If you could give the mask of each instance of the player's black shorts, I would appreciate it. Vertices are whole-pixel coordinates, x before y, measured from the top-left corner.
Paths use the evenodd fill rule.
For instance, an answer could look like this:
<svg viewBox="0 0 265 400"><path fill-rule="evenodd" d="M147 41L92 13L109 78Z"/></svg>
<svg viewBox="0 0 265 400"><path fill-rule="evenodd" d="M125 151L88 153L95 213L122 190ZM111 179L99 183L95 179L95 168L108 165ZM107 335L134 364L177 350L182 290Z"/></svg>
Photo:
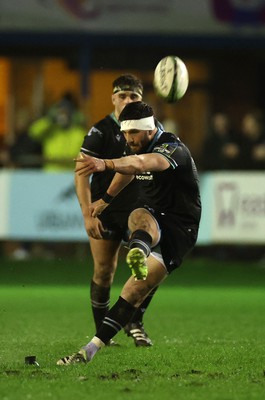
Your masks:
<svg viewBox="0 0 265 400"><path fill-rule="evenodd" d="M160 249L162 257L168 272L169 273L180 266L185 255L191 251L195 244L197 240L198 232L198 227L184 222L179 217L174 214L159 213L148 207L144 207L150 211L157 221L161 230L161 238L159 244Z"/></svg>
<svg viewBox="0 0 265 400"><path fill-rule="evenodd" d="M109 211L107 208L99 217L103 225L106 230L102 235L105 240L118 240L127 242L129 238L128 219L130 212L122 210L123 211Z"/></svg>

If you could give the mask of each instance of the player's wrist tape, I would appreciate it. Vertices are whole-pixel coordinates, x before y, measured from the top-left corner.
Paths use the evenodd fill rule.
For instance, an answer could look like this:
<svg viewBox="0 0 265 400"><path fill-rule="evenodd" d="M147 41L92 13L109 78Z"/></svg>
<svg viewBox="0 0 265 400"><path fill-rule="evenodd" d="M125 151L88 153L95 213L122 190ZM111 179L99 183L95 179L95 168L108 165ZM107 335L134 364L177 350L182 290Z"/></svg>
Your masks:
<svg viewBox="0 0 265 400"><path fill-rule="evenodd" d="M102 200L106 203L108 204L111 203L111 202L114 198L114 196L109 195L106 191L105 193L102 197Z"/></svg>
<svg viewBox="0 0 265 400"><path fill-rule="evenodd" d="M112 160L108 159L103 159L103 160L105 164L105 168L109 170L114 170L115 168L114 162Z"/></svg>

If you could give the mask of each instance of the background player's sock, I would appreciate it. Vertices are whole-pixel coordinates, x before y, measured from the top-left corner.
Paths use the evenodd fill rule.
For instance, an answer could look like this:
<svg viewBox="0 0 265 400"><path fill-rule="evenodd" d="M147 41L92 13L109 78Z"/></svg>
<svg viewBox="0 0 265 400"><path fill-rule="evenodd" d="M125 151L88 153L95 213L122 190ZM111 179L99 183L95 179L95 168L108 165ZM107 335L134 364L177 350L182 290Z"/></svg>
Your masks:
<svg viewBox="0 0 265 400"><path fill-rule="evenodd" d="M104 318L109 309L110 299L110 287L104 287L97 285L92 279L90 287L90 295L92 311L95 323L96 329L96 330L99 329L100 325L101 325Z"/></svg>

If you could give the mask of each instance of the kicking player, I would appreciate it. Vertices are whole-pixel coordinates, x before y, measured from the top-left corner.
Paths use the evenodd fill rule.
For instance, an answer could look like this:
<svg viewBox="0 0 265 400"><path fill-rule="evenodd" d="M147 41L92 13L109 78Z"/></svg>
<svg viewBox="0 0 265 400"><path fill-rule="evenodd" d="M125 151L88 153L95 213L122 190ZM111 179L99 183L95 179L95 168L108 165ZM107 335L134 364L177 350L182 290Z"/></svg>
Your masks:
<svg viewBox="0 0 265 400"><path fill-rule="evenodd" d="M132 275L125 284L118 300L105 316L103 322L90 342L72 355L60 359L56 364L64 365L89 362L101 348L105 346L128 322L139 306L153 289L157 287L167 276L180 266L184 256L194 247L197 237L201 213L201 206L197 170L188 148L173 134L165 132L156 127L152 108L141 101L128 104L120 114L121 128L128 144L136 154L118 159L100 159L87 156L76 160L80 166L76 168L76 174L82 176L93 173L106 171L114 171L119 172L114 178L105 195L91 206L91 212L94 217L110 206L121 189L138 174L149 172L152 176L142 195L144 206L133 210L130 215L128 225L131 233L128 245L129 249L126 260L131 271Z"/></svg>
<svg viewBox="0 0 265 400"><path fill-rule="evenodd" d="M128 217L138 197L137 184L136 180L132 181L124 191L119 195L99 218L92 218L89 211L89 207L91 203L101 198L106 191L114 175L114 171L108 170L104 174L92 173L91 184L87 177L76 174L75 179L76 191L82 212L86 231L89 237L91 251L94 264L93 276L90 285L90 299L96 330L99 328L109 308L111 287L117 266L119 252L122 240L128 241ZM141 100L143 92L142 82L136 77L130 74L126 74L118 77L113 83L112 103L114 107L113 112L95 124L85 137L81 149L80 156L87 155L103 158L118 158L124 156L126 141L120 129L119 116L126 104ZM136 346L152 346L151 340L144 329L143 316L154 294L153 290L125 327L125 333L133 339ZM115 344L112 340L109 344Z"/></svg>

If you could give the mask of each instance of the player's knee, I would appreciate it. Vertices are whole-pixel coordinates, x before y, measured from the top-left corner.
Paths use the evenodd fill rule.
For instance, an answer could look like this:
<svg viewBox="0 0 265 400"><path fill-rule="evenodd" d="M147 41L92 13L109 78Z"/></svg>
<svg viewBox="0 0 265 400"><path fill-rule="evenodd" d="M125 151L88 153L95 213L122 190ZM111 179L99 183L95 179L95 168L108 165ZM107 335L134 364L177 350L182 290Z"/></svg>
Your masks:
<svg viewBox="0 0 265 400"><path fill-rule="evenodd" d="M109 268L109 266L105 265L106 266L102 266L99 268L94 268L93 280L100 286L111 286L111 285L113 281L115 272L115 268Z"/></svg>
<svg viewBox="0 0 265 400"><path fill-rule="evenodd" d="M150 217L145 211L146 210L139 208L141 209L136 209L132 211L129 217L128 224L131 231L133 231L137 229L142 229L150 232L152 221Z"/></svg>

